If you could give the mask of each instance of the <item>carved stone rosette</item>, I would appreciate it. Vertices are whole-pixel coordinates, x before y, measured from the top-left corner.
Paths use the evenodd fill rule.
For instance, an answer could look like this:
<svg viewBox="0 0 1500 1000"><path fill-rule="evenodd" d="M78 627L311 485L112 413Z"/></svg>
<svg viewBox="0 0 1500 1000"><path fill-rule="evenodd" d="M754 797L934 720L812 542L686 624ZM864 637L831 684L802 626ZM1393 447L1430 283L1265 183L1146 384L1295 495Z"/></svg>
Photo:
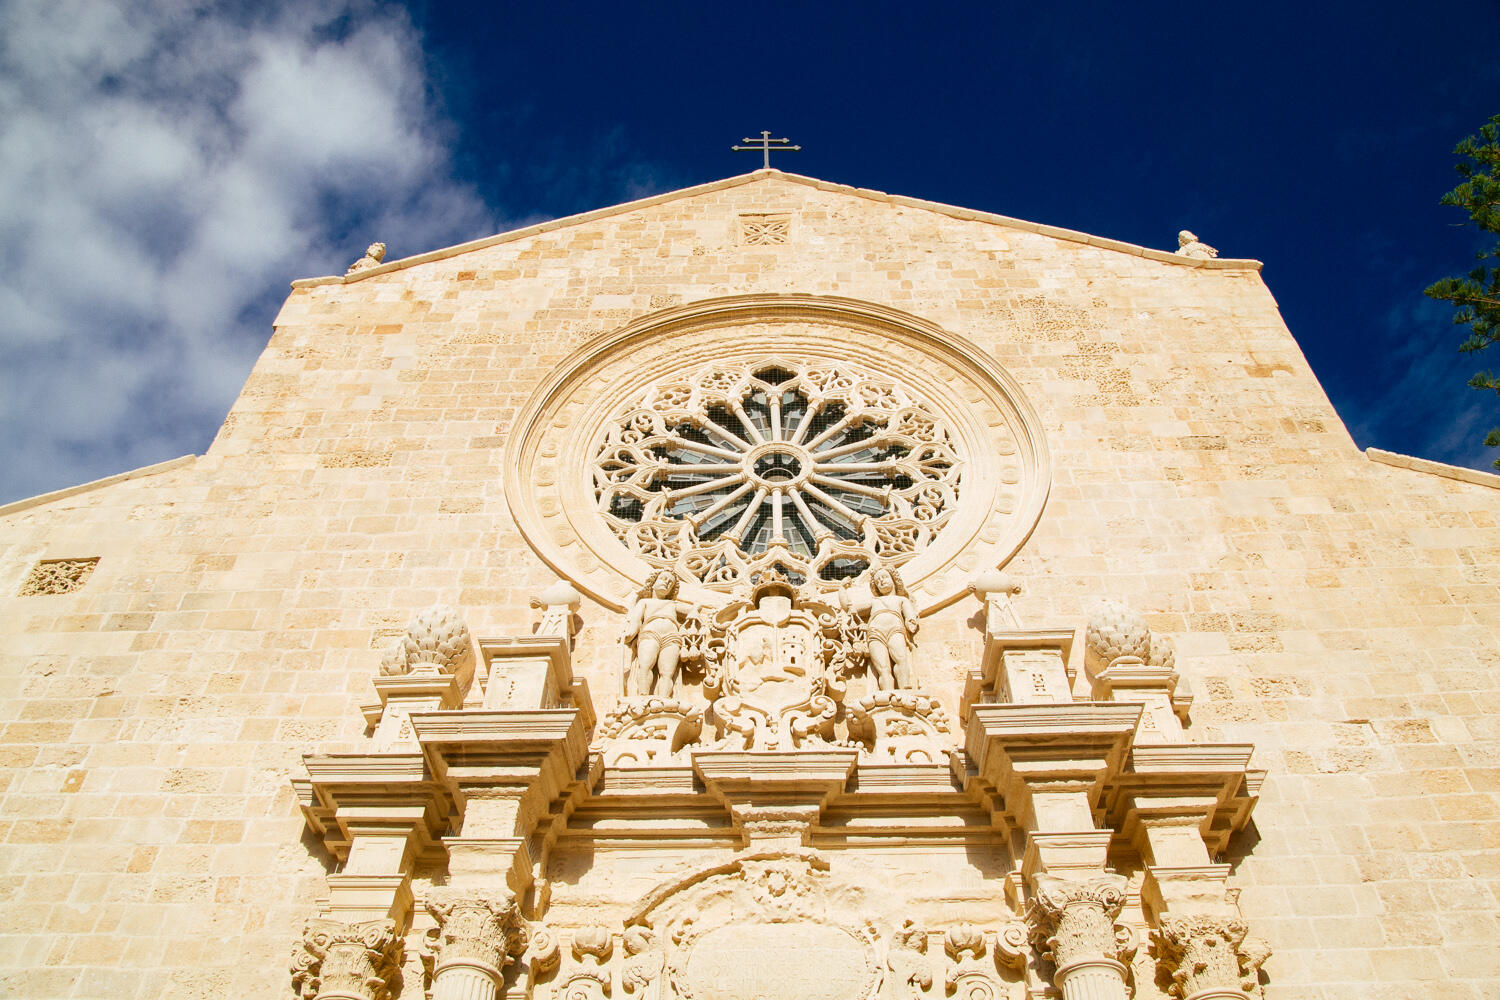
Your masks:
<svg viewBox="0 0 1500 1000"><path fill-rule="evenodd" d="M1242 1000L1256 988L1260 964L1269 956L1269 951L1259 939L1247 938L1246 924L1236 917L1224 915L1165 916L1152 936L1157 956L1172 976L1171 994L1184 1000Z"/></svg>
<svg viewBox="0 0 1500 1000"><path fill-rule="evenodd" d="M1118 875L1102 875L1085 880L1068 880L1042 875L1036 878L1034 903L1028 915L1040 951L1055 964L1055 981L1065 1000L1125 1000L1125 966L1118 960L1119 945L1115 924L1124 903L1126 880Z"/></svg>
<svg viewBox="0 0 1500 1000"><path fill-rule="evenodd" d="M290 968L294 993L303 1000L387 1000L401 963L402 942L389 918L352 924L317 917L306 922L302 939L293 949Z"/></svg>
<svg viewBox="0 0 1500 1000"><path fill-rule="evenodd" d="M433 1000L495 1000L503 982L504 970L521 954L525 944L525 927L513 898L437 893L426 902L428 910L438 924L431 933Z"/></svg>

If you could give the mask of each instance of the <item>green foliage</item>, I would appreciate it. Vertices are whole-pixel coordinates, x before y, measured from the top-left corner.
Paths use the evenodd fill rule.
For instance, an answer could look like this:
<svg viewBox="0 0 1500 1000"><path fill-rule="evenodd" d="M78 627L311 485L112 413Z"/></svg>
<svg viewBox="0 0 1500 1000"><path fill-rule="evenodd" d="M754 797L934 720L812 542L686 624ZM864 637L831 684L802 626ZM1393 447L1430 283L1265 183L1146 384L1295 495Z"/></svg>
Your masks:
<svg viewBox="0 0 1500 1000"><path fill-rule="evenodd" d="M1477 354L1500 341L1500 267L1492 263L1500 259L1500 240L1494 246L1476 253L1479 264L1465 276L1444 278L1428 287L1424 293L1434 299L1451 302L1456 308L1454 324L1469 327L1468 337L1458 346L1463 353ZM1500 115L1495 115L1473 136L1466 137L1455 148L1454 153L1462 158L1455 166L1464 181L1442 197L1440 203L1461 208L1468 212L1470 221L1483 232L1500 234ZM1475 374L1468 383L1472 388L1492 390L1500 396L1500 378L1485 370ZM1490 431L1485 440L1487 446L1500 448L1500 427ZM1500 458L1494 465L1500 469Z"/></svg>

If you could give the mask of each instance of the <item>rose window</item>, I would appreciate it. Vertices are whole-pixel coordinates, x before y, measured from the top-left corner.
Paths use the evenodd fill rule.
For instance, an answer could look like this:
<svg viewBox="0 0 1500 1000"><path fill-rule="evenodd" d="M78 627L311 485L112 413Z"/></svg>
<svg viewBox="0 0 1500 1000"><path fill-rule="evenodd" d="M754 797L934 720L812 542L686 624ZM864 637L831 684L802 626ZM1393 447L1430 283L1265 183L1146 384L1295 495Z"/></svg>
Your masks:
<svg viewBox="0 0 1500 1000"><path fill-rule="evenodd" d="M609 420L594 461L593 480L599 512L620 540L644 560L722 590L774 568L795 581L833 584L862 575L875 560L899 564L922 552L954 513L960 488L962 461L953 436L928 406L900 383L845 363L767 361L755 364L715 365L653 385Z"/></svg>

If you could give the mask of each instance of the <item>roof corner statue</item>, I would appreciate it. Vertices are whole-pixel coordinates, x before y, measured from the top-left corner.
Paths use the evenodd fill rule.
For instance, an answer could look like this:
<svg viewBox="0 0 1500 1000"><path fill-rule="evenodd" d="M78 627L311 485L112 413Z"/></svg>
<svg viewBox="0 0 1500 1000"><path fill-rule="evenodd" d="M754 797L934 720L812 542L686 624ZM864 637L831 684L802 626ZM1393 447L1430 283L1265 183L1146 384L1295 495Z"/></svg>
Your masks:
<svg viewBox="0 0 1500 1000"><path fill-rule="evenodd" d="M294 283L264 354L206 456L0 512L0 781L10 930L0 951L0 993L28 998L232 997L243 1000L874 1000L1284 1000L1427 996L1436 976L1459 976L1452 1000L1495 995L1500 978L1475 935L1498 917L1493 898L1466 891L1463 907L1407 913L1406 901L1488 884L1495 726L1480 691L1500 652L1491 552L1500 551L1500 489L1369 461L1354 446L1285 326L1254 261L1221 258L1186 231L1177 252L758 168L724 180L396 260L377 242L348 271Z"/></svg>
<svg viewBox="0 0 1500 1000"><path fill-rule="evenodd" d="M365 255L350 265L346 274L352 274L379 266L384 260L387 248L385 243L377 242L370 245L366 250Z"/></svg>
<svg viewBox="0 0 1500 1000"><path fill-rule="evenodd" d="M1181 230L1178 235L1178 248L1174 253L1180 256L1202 259L1218 258L1218 250L1199 241L1197 236L1188 230Z"/></svg>

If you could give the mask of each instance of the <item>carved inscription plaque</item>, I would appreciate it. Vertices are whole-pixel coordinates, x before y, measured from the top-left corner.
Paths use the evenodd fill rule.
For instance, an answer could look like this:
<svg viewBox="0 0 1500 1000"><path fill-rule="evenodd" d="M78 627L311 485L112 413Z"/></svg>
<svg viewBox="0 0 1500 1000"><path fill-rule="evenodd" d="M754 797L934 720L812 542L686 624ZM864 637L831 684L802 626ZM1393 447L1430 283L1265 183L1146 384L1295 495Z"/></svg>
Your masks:
<svg viewBox="0 0 1500 1000"><path fill-rule="evenodd" d="M721 927L702 935L693 945L678 983L679 991L695 1000L853 1000L870 995L875 986L876 970L866 944L841 928L814 922L789 923L748 923Z"/></svg>

